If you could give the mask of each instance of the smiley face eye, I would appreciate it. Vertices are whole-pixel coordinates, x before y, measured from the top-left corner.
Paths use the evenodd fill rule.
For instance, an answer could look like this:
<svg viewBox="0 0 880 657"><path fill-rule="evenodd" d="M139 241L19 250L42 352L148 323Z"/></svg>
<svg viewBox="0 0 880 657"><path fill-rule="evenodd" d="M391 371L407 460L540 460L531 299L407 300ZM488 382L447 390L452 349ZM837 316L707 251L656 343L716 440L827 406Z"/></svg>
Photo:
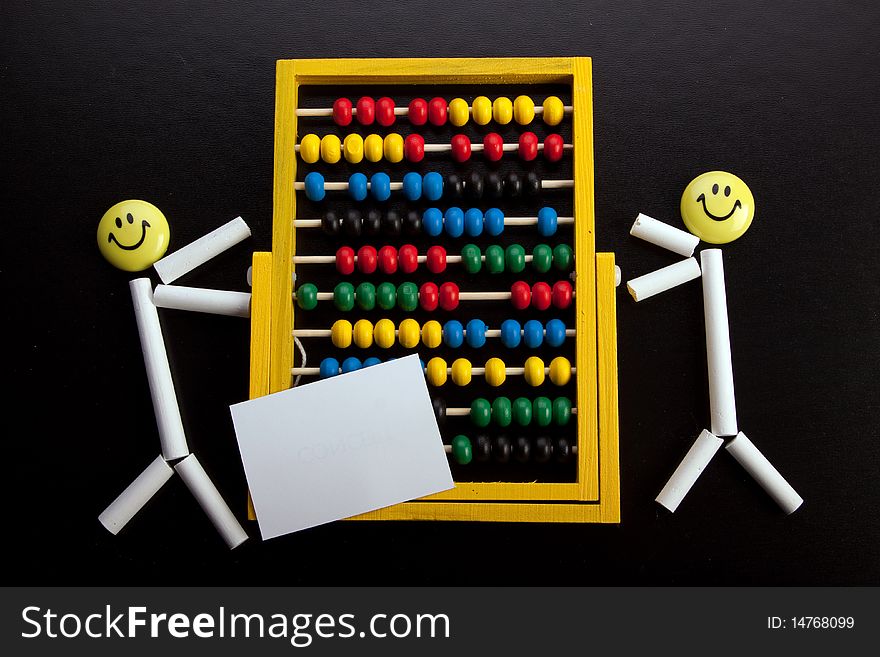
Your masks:
<svg viewBox="0 0 880 657"><path fill-rule="evenodd" d="M717 183L713 185L712 190L713 195L715 195L718 193L719 189L719 185Z"/></svg>
<svg viewBox="0 0 880 657"><path fill-rule="evenodd" d="M122 222L120 218L118 216L115 221L115 223L118 229L121 229L122 225Z"/></svg>
<svg viewBox="0 0 880 657"><path fill-rule="evenodd" d="M731 190L730 186L726 186L724 190L724 195L727 197L729 197Z"/></svg>
<svg viewBox="0 0 880 657"><path fill-rule="evenodd" d="M132 213L128 213L127 216L127 220L129 224L133 224L134 220L132 215L130 214Z"/></svg>

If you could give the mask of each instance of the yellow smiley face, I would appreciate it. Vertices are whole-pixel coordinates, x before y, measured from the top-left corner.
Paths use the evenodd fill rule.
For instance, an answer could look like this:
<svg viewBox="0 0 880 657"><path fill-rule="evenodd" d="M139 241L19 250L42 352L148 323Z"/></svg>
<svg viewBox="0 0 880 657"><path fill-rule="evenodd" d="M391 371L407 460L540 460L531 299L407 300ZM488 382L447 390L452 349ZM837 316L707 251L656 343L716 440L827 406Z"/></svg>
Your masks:
<svg viewBox="0 0 880 657"><path fill-rule="evenodd" d="M721 171L712 171L700 175L689 183L683 193L680 206L682 218L689 231L704 241L713 244L725 244L736 240L747 231L755 215L755 204L753 196L747 185L739 178L733 174Z"/></svg>
<svg viewBox="0 0 880 657"><path fill-rule="evenodd" d="M107 261L121 270L133 272L145 270L165 254L170 238L170 231L168 223L162 212L152 204L141 200L126 200L112 206L101 218L97 231L97 242L100 251Z"/></svg>

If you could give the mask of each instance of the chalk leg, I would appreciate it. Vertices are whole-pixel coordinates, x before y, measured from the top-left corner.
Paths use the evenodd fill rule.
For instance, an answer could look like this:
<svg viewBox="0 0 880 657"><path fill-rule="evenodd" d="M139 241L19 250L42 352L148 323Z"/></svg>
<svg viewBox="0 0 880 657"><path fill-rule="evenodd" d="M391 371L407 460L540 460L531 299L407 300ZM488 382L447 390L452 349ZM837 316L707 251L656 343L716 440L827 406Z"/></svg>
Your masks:
<svg viewBox="0 0 880 657"><path fill-rule="evenodd" d="M793 488L757 448L743 433L739 432L726 446L726 449L776 502L787 515L792 513L802 505L803 500Z"/></svg>
<svg viewBox="0 0 880 657"><path fill-rule="evenodd" d="M98 517L104 527L114 535L118 533L163 486L173 474L173 470L162 457L158 456Z"/></svg>
<svg viewBox="0 0 880 657"><path fill-rule="evenodd" d="M175 469L199 503L230 549L235 548L246 540L248 536L235 517L196 457L191 454L175 465Z"/></svg>
<svg viewBox="0 0 880 657"><path fill-rule="evenodd" d="M723 443L723 441L707 431L703 430L685 456L655 500L670 511L674 512Z"/></svg>

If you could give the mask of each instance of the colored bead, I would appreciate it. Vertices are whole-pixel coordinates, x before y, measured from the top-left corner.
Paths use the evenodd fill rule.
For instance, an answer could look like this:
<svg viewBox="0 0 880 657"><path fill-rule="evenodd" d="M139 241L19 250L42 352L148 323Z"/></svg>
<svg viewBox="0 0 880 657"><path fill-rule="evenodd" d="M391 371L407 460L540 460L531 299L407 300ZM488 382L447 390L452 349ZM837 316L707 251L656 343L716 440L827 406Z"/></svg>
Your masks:
<svg viewBox="0 0 880 657"><path fill-rule="evenodd" d="M483 142L484 148L484 155L486 159L492 162L497 162L503 157L503 139L498 133L488 133L484 138Z"/></svg>
<svg viewBox="0 0 880 657"><path fill-rule="evenodd" d="M566 397L558 397L553 400L552 410L553 414L553 422L558 426L566 426L570 420L571 416L572 405L570 399Z"/></svg>
<svg viewBox="0 0 880 657"><path fill-rule="evenodd" d="M372 197L378 201L387 201L390 196L390 177L385 172L378 172L373 174L370 180L370 189Z"/></svg>
<svg viewBox="0 0 880 657"><path fill-rule="evenodd" d="M567 271L571 268L573 260L573 252L570 246L563 244L558 244L553 250L553 264L556 269L560 271Z"/></svg>
<svg viewBox="0 0 880 657"><path fill-rule="evenodd" d="M542 190L542 186L539 178L537 174L533 172L528 172L523 181L523 194L531 198L538 196Z"/></svg>
<svg viewBox="0 0 880 657"><path fill-rule="evenodd" d="M359 271L365 274L371 274L375 272L377 265L377 256L375 248L369 245L365 245L360 247L357 253L357 266ZM346 272L341 271L339 272L347 275L351 273L350 271ZM337 254L337 269L338 267L338 252Z"/></svg>
<svg viewBox="0 0 880 657"><path fill-rule="evenodd" d="M564 344L566 337L566 328L564 322L559 319L552 319L547 322L545 329L546 331L546 341L549 346L556 348L561 346Z"/></svg>
<svg viewBox="0 0 880 657"><path fill-rule="evenodd" d="M487 174L484 181L484 195L487 199L494 200L502 199L503 193L503 182L501 177L498 173L493 171Z"/></svg>
<svg viewBox="0 0 880 657"><path fill-rule="evenodd" d="M423 160L424 156L424 138L420 135L414 133L409 135L405 138L404 147L404 154L408 162L419 162Z"/></svg>
<svg viewBox="0 0 880 657"><path fill-rule="evenodd" d="M387 349L394 345L396 340L394 323L390 319L384 318L377 321L373 330L373 337L377 346L383 349Z"/></svg>
<svg viewBox="0 0 880 657"><path fill-rule="evenodd" d="M513 105L509 98L503 97L498 97L493 103L493 117L496 122L503 125L509 124L513 116Z"/></svg>
<svg viewBox="0 0 880 657"><path fill-rule="evenodd" d="M555 96L548 96L543 103L543 121L550 126L556 126L561 122L564 116L564 106L561 100Z"/></svg>
<svg viewBox="0 0 880 657"><path fill-rule="evenodd" d="M426 376L429 384L438 387L444 385L447 379L447 365L444 359L438 357L434 357L429 360L426 367Z"/></svg>
<svg viewBox="0 0 880 657"><path fill-rule="evenodd" d="M538 348L543 343L544 337L544 329L542 325L539 321L533 319L526 322L523 328L523 341L528 348L533 349Z"/></svg>
<svg viewBox="0 0 880 657"><path fill-rule="evenodd" d="M532 161L537 158L538 148L538 137L532 132L525 132L520 135L518 144L518 153L520 158L525 161Z"/></svg>
<svg viewBox="0 0 880 657"><path fill-rule="evenodd" d="M391 126L395 120L395 116L394 112L395 106L394 101L388 97L382 97L376 102L375 111L375 119L378 124L384 127Z"/></svg>
<svg viewBox="0 0 880 657"><path fill-rule="evenodd" d="M451 445L453 458L459 465L467 465L473 458L471 442L467 436L462 435L458 435L453 438Z"/></svg>
<svg viewBox="0 0 880 657"><path fill-rule="evenodd" d="M511 287L511 302L515 309L522 310L528 307L531 301L531 289L527 283L523 281L516 281Z"/></svg>
<svg viewBox="0 0 880 657"><path fill-rule="evenodd" d="M445 193L447 199L455 201L460 200L464 195L464 183L461 177L457 174L454 173L447 176L445 184Z"/></svg>
<svg viewBox="0 0 880 657"><path fill-rule="evenodd" d="M364 139L364 156L368 161L373 163L381 161L384 153L384 140L380 135L374 134L369 134Z"/></svg>
<svg viewBox="0 0 880 657"><path fill-rule="evenodd" d="M441 426L445 424L447 414L446 411L447 409L445 400L441 398L437 397L432 399L432 405L437 423Z"/></svg>
<svg viewBox="0 0 880 657"><path fill-rule="evenodd" d="M372 97L363 96L357 101L356 108L356 117L358 122L362 125L370 125L373 123L375 116L375 103Z"/></svg>
<svg viewBox="0 0 880 657"><path fill-rule="evenodd" d="M558 221L558 217L557 212L553 208L545 206L538 211L537 218L537 226L539 234L544 237L548 237L553 235L556 233Z"/></svg>
<svg viewBox="0 0 880 657"><path fill-rule="evenodd" d="M390 133L384 137L383 144L383 153L386 160L392 163L398 163L402 161L404 157L404 141L402 136L397 133Z"/></svg>
<svg viewBox="0 0 880 657"><path fill-rule="evenodd" d="M344 138L343 145L343 155L346 161L353 164L359 163L363 160L364 154L364 140L359 134L351 133Z"/></svg>
<svg viewBox="0 0 880 657"><path fill-rule="evenodd" d="M488 400L481 398L477 398L471 403L470 412L470 417L473 424L478 427L484 427L488 426L491 420L491 406Z"/></svg>
<svg viewBox="0 0 880 657"><path fill-rule="evenodd" d="M306 283L299 287L296 294L297 305L304 310L313 310L317 305L317 288L314 284Z"/></svg>
<svg viewBox="0 0 880 657"><path fill-rule="evenodd" d="M525 268L525 250L520 244L509 244L505 250L505 263L507 270L513 273L521 273Z"/></svg>
<svg viewBox="0 0 880 657"><path fill-rule="evenodd" d="M349 209L343 218L342 223L342 230L343 234L349 237L358 237L362 234L363 221L361 213L355 209Z"/></svg>
<svg viewBox="0 0 880 657"><path fill-rule="evenodd" d="M550 162L557 162L562 159L564 148L564 142L562 137L557 134L549 134L544 141L544 157Z"/></svg>
<svg viewBox="0 0 880 657"><path fill-rule="evenodd" d="M322 217L321 224L322 231L325 235L332 236L338 235L341 230L341 218L336 213L329 211Z"/></svg>
<svg viewBox="0 0 880 657"><path fill-rule="evenodd" d="M361 319L354 323L353 330L353 341L356 346L364 349L372 346L373 340L373 325L369 320Z"/></svg>
<svg viewBox="0 0 880 657"><path fill-rule="evenodd" d="M510 425L512 421L512 405L509 398L501 396L492 401L492 419L495 424L500 427L506 427Z"/></svg>
<svg viewBox="0 0 880 657"><path fill-rule="evenodd" d="M483 177L478 171L473 171L469 176L465 183L465 194L470 200L477 201L482 198L484 191L484 182Z"/></svg>
<svg viewBox="0 0 880 657"><path fill-rule="evenodd" d="M447 254L445 249L440 246L436 245L429 248L426 254L426 268L432 273L437 274L445 271L447 264Z"/></svg>
<svg viewBox="0 0 880 657"><path fill-rule="evenodd" d="M461 98L456 98L451 100L448 107L448 114L450 123L457 128L465 125L469 118L469 107L467 101Z"/></svg>
<svg viewBox="0 0 880 657"><path fill-rule="evenodd" d="M393 274L397 271L398 265L398 254L396 249L392 246L385 246L381 247L378 253L378 265L382 272L386 274Z"/></svg>
<svg viewBox="0 0 880 657"><path fill-rule="evenodd" d="M424 175L423 180L423 193L426 200L433 201L437 201L443 196L443 178L438 172L429 172Z"/></svg>
<svg viewBox="0 0 880 657"><path fill-rule="evenodd" d="M325 163L336 164L341 158L341 142L338 136L332 134L328 134L321 138L320 149L321 158Z"/></svg>
<svg viewBox="0 0 880 657"><path fill-rule="evenodd" d="M532 266L538 273L546 273L551 267L553 259L553 251L547 244L539 244L534 247L532 255Z"/></svg>
<svg viewBox="0 0 880 657"><path fill-rule="evenodd" d="M336 253L335 260L336 268L339 273L343 275L349 275L353 273L354 269L354 251L351 247L343 246L338 249Z"/></svg>
<svg viewBox="0 0 880 657"><path fill-rule="evenodd" d="M369 357L363 361L363 368L371 367L371 366L379 364L383 361L376 357Z"/></svg>
<svg viewBox="0 0 880 657"><path fill-rule="evenodd" d="M352 340L352 324L347 320L341 319L335 321L331 328L331 339L332 343L335 347L344 349L350 347Z"/></svg>
<svg viewBox="0 0 880 657"><path fill-rule="evenodd" d="M534 387L540 386L544 382L545 376L545 369L543 361L539 358L535 356L530 356L526 361L524 365L524 378L527 384Z"/></svg>
<svg viewBox="0 0 880 657"><path fill-rule="evenodd" d="M362 201L366 199L368 192L368 182L366 176L362 173L357 172L351 175L349 179L348 188L349 194L354 201Z"/></svg>
<svg viewBox="0 0 880 657"><path fill-rule="evenodd" d="M503 189L505 197L510 198L519 198L522 193L522 182L520 177L517 173L510 171L512 172L507 173L503 180Z"/></svg>
<svg viewBox="0 0 880 657"><path fill-rule="evenodd" d="M552 292L549 284L543 282L539 282L532 286L531 295L532 293L531 302L532 306L536 309L542 311L546 310L550 307L552 299Z"/></svg>
<svg viewBox="0 0 880 657"><path fill-rule="evenodd" d="M408 201L416 201L420 199L422 194L422 179L419 173L413 172L409 172L404 175L402 183L402 190L405 197Z"/></svg>
<svg viewBox="0 0 880 657"><path fill-rule="evenodd" d="M560 436L556 438L554 446L554 452L557 462L564 463L569 462L573 454L571 444L568 438Z"/></svg>
<svg viewBox="0 0 880 657"><path fill-rule="evenodd" d="M428 119L430 123L436 126L440 126L444 125L447 119L447 103L443 98L435 97L428 102Z"/></svg>
<svg viewBox="0 0 880 657"><path fill-rule="evenodd" d="M462 248L461 255L461 262L466 272L470 274L476 274L482 269L482 259L479 247L473 244L467 244Z"/></svg>
<svg viewBox="0 0 880 657"><path fill-rule="evenodd" d="M392 236L396 236L400 234L402 230L402 221L398 213L393 210L388 210L382 218L382 231L385 235Z"/></svg>
<svg viewBox="0 0 880 657"><path fill-rule="evenodd" d="M450 143L451 145L451 155L454 161L461 163L465 162L470 159L472 150L470 139L466 135L458 134L453 136Z"/></svg>
<svg viewBox="0 0 880 657"><path fill-rule="evenodd" d="M535 439L533 451L533 458L536 463L547 463L552 456L553 450L552 440L546 436L540 436Z"/></svg>
<svg viewBox="0 0 880 657"><path fill-rule="evenodd" d="M443 216L441 211L437 208L428 208L424 213L422 219L423 230L430 236L435 237L441 234L443 227Z"/></svg>
<svg viewBox="0 0 880 657"><path fill-rule="evenodd" d="M518 436L515 440L513 446L513 455L515 460L521 463L525 463L529 461L531 457L531 442L526 436Z"/></svg>
<svg viewBox="0 0 880 657"><path fill-rule="evenodd" d="M445 282L440 286L439 293L439 304L442 309L446 311L451 311L458 307L459 301L459 289L456 283L450 282Z"/></svg>
<svg viewBox="0 0 880 657"><path fill-rule="evenodd" d="M323 379L338 375L340 370L340 365L337 359L331 358L326 358L321 361L319 368L319 377Z"/></svg>
<svg viewBox="0 0 880 657"><path fill-rule="evenodd" d="M532 415L532 404L526 397L519 397L513 401L512 409L514 421L521 426L527 426L531 423Z"/></svg>
<svg viewBox="0 0 880 657"><path fill-rule="evenodd" d="M411 123L416 126L421 126L426 123L428 114L428 104L423 98L415 98L409 103L408 110L408 118Z"/></svg>
<svg viewBox="0 0 880 657"><path fill-rule="evenodd" d="M494 237L500 235L504 229L504 214L499 208L491 208L484 213L484 228L487 234Z"/></svg>
<svg viewBox="0 0 880 657"><path fill-rule="evenodd" d="M349 357L343 361L341 366L341 370L343 374L351 372L356 371L362 368L362 363L359 358L353 357Z"/></svg>
<svg viewBox="0 0 880 657"><path fill-rule="evenodd" d="M502 322L500 329L500 336L502 344L508 348L514 348L518 347L521 341L521 326L519 322L513 319L509 319Z"/></svg>
<svg viewBox="0 0 880 657"><path fill-rule="evenodd" d="M358 307L362 310L369 311L374 309L376 301L376 288L372 283L366 282L362 282L357 287L355 291L355 300Z"/></svg>
<svg viewBox="0 0 880 657"><path fill-rule="evenodd" d="M552 419L552 402L546 397L536 397L532 403L532 412L533 422L538 426L543 427L550 426Z"/></svg>
<svg viewBox="0 0 880 657"><path fill-rule="evenodd" d="M469 346L473 348L480 348L486 344L486 331L488 328L486 324L482 320L476 319L472 319L467 323L466 330L466 340Z"/></svg>
<svg viewBox="0 0 880 657"><path fill-rule="evenodd" d="M312 164L316 163L320 157L320 148L321 140L316 134L307 134L302 139L300 143L299 155L302 160L307 163Z"/></svg>
<svg viewBox="0 0 880 657"><path fill-rule="evenodd" d="M444 325L442 331L442 338L445 345L450 348L458 348L464 343L464 330L462 324L457 320L449 320Z"/></svg>
<svg viewBox="0 0 880 657"><path fill-rule="evenodd" d="M500 359L496 357L492 357L486 362L485 369L485 378L487 383L493 387L497 387L503 384L506 379L506 368L504 362Z"/></svg>
<svg viewBox="0 0 880 657"><path fill-rule="evenodd" d="M431 349L436 348L441 344L443 332L442 328L439 322L435 320L430 320L424 324L421 331L421 339L424 346Z"/></svg>
<svg viewBox="0 0 880 657"><path fill-rule="evenodd" d="M573 294L571 284L566 281L558 281L553 285L552 292L552 303L554 307L561 309L567 308L571 303Z"/></svg>
<svg viewBox="0 0 880 657"><path fill-rule="evenodd" d="M551 361L549 369L549 374L551 382L559 387L565 385L571 380L571 365L569 360L563 356L558 356Z"/></svg>
<svg viewBox="0 0 880 657"><path fill-rule="evenodd" d="M492 453L496 461L503 464L509 462L512 454L512 444L509 438L503 435L495 436L492 447Z"/></svg>
<svg viewBox="0 0 880 657"><path fill-rule="evenodd" d="M451 377L454 384L458 386L466 386L471 382L472 374L472 366L469 360L462 358L458 358L452 363L451 370Z"/></svg>
<svg viewBox="0 0 880 657"><path fill-rule="evenodd" d="M418 306L419 294L419 290L415 283L409 282L405 282L400 285L397 290L397 303L399 308L407 312L413 312Z"/></svg>
<svg viewBox="0 0 880 657"><path fill-rule="evenodd" d="M338 310L346 312L352 310L354 303L354 287L349 282L340 282L334 289L334 305Z"/></svg>
<svg viewBox="0 0 880 657"><path fill-rule="evenodd" d="M389 310L394 308L397 302L397 292L395 286L391 283L385 282L378 285L376 291L377 303L382 310Z"/></svg>
<svg viewBox="0 0 880 657"><path fill-rule="evenodd" d="M422 229L422 219L420 214L416 210L412 210L406 213L404 221L404 229L407 235L412 236L416 236L420 234Z"/></svg>
<svg viewBox="0 0 880 657"><path fill-rule="evenodd" d="M398 255L398 263L402 272L408 274L415 272L418 267L418 252L416 247L410 244L406 244L400 247Z"/></svg>
<svg viewBox="0 0 880 657"><path fill-rule="evenodd" d="M332 116L335 123L340 126L348 126L352 120L352 102L347 98L339 98L333 103Z"/></svg>
<svg viewBox="0 0 880 657"><path fill-rule="evenodd" d="M400 343L404 348L411 349L418 345L420 336L420 328L418 322L411 318L407 318L401 321L398 330L398 339Z"/></svg>
<svg viewBox="0 0 880 657"><path fill-rule="evenodd" d="M464 219L464 231L468 236L475 237L480 235L483 230L484 219L482 211L477 208L470 208L465 212Z"/></svg>
<svg viewBox="0 0 880 657"><path fill-rule="evenodd" d="M439 306L439 291L437 285L431 282L425 282L420 288L418 293L419 303L424 310L433 311Z"/></svg>
<svg viewBox="0 0 880 657"><path fill-rule="evenodd" d="M535 104L529 96L521 95L516 97L513 104L513 112L515 121L521 125L527 125L531 123L535 115Z"/></svg>
<svg viewBox="0 0 880 657"><path fill-rule="evenodd" d="M324 179L320 172L312 171L305 176L304 181L304 190L307 198L312 201L319 201L323 200L325 196Z"/></svg>
<svg viewBox="0 0 880 657"><path fill-rule="evenodd" d="M478 96L473 100L471 109L474 122L478 125L487 125L492 119L492 104L489 98L485 96Z"/></svg>
<svg viewBox="0 0 880 657"><path fill-rule="evenodd" d="M444 227L447 234L452 237L456 238L462 236L464 229L464 213L459 207L450 207L446 212L444 216Z"/></svg>

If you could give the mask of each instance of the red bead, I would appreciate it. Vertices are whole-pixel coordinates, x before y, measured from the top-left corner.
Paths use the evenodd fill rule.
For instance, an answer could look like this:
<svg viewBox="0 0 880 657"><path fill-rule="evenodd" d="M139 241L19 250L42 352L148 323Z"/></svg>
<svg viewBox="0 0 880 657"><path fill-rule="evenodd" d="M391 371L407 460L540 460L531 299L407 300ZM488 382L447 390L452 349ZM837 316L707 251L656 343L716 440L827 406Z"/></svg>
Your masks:
<svg viewBox="0 0 880 657"><path fill-rule="evenodd" d="M338 98L333 105L333 119L336 124L340 126L348 126L352 120L352 102L347 98Z"/></svg>
<svg viewBox="0 0 880 657"><path fill-rule="evenodd" d="M426 282L420 287L419 294L419 299L421 307L425 310L432 311L436 309L439 303L438 292L438 288L434 283Z"/></svg>
<svg viewBox="0 0 880 657"><path fill-rule="evenodd" d="M447 104L444 98L434 97L428 104L428 119L433 125L438 126L444 125L447 119Z"/></svg>
<svg viewBox="0 0 880 657"><path fill-rule="evenodd" d="M484 138L484 155L489 161L496 162L502 158L503 154L503 139L498 133L488 133Z"/></svg>
<svg viewBox="0 0 880 657"><path fill-rule="evenodd" d="M531 296L531 300L532 306L538 310L547 310L551 304L552 295L550 286L544 282L539 282L532 285Z"/></svg>
<svg viewBox="0 0 880 657"><path fill-rule="evenodd" d="M356 118L361 125L370 125L374 122L375 114L375 103L372 97L363 96L357 102L356 110L357 110Z"/></svg>
<svg viewBox="0 0 880 657"><path fill-rule="evenodd" d="M454 282L447 282L440 285L439 296L439 304L442 309L446 311L451 311L458 307L459 299L459 288Z"/></svg>
<svg viewBox="0 0 880 657"><path fill-rule="evenodd" d="M395 116L394 112L395 108L395 103L390 97L381 97L376 103L376 122L380 125L386 127L391 126L395 121Z"/></svg>
<svg viewBox="0 0 880 657"><path fill-rule="evenodd" d="M455 161L460 163L465 162L471 157L471 141L465 134L458 134L453 136L451 142L451 151L452 157Z"/></svg>
<svg viewBox="0 0 880 657"><path fill-rule="evenodd" d="M424 157L424 140L422 136L417 134L410 134L405 139L404 152L405 150L405 158L411 162L420 162Z"/></svg>
<svg viewBox="0 0 880 657"><path fill-rule="evenodd" d="M415 98L410 103L408 107L408 116L409 120L413 125L420 126L425 124L427 120L428 106L427 102L421 98Z"/></svg>
<svg viewBox="0 0 880 657"><path fill-rule="evenodd" d="M336 268L339 273L345 275L349 275L353 273L355 264L354 257L354 251L351 247L343 246L336 251Z"/></svg>
<svg viewBox="0 0 880 657"><path fill-rule="evenodd" d="M426 265L428 270L435 274L443 272L446 268L447 260L446 261L447 255L446 250L440 246L432 246L427 250L426 259Z"/></svg>
<svg viewBox="0 0 880 657"><path fill-rule="evenodd" d="M526 131L519 136L519 157L525 161L533 161L537 156L538 139L535 133Z"/></svg>
<svg viewBox="0 0 880 657"><path fill-rule="evenodd" d="M564 146L563 138L557 134L549 134L544 141L544 157L550 162L557 162L562 158Z"/></svg>
<svg viewBox="0 0 880 657"><path fill-rule="evenodd" d="M567 281L558 281L553 285L552 292L552 302L554 307L562 309L567 308L571 303L573 294L571 284Z"/></svg>
<svg viewBox="0 0 880 657"><path fill-rule="evenodd" d="M398 256L397 249L392 246L384 246L378 251L379 268L386 274L392 274L397 271L398 263Z"/></svg>
<svg viewBox="0 0 880 657"><path fill-rule="evenodd" d="M365 274L371 274L375 272L377 267L377 253L374 247L368 245L364 245L358 250L357 261L358 269Z"/></svg>
<svg viewBox="0 0 880 657"><path fill-rule="evenodd" d="M414 245L406 244L400 247L398 256L399 260L399 266L402 272L409 274L415 272L418 266L418 250Z"/></svg>
<svg viewBox="0 0 880 657"><path fill-rule="evenodd" d="M523 310L529 306L531 298L531 290L527 282L521 281L516 281L511 287L511 302L514 307L519 310Z"/></svg>

